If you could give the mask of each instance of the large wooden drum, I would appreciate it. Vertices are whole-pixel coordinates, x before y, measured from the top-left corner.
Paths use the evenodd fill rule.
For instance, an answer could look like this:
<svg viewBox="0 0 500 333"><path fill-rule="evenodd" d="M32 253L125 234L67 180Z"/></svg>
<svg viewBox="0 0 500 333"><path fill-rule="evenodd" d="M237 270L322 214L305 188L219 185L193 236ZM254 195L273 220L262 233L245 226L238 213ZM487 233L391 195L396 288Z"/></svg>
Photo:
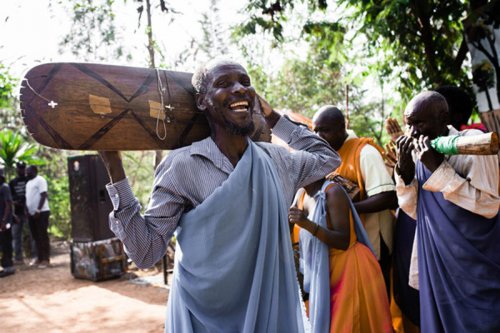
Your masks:
<svg viewBox="0 0 500 333"><path fill-rule="evenodd" d="M98 64L74 63L49 63L37 66L28 71L22 83L20 102L23 118L29 132L37 142L50 147L73 150L146 150L173 149L191 144L208 136L210 131L206 117L196 107L194 99L190 73L154 69Z"/></svg>

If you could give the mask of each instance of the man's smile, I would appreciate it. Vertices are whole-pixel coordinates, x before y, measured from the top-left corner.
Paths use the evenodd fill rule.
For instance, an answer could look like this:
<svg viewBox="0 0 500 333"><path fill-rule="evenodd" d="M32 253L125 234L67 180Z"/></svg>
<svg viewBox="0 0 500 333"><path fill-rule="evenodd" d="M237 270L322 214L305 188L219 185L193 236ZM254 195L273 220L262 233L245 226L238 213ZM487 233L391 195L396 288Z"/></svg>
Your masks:
<svg viewBox="0 0 500 333"><path fill-rule="evenodd" d="M246 101L240 101L232 103L228 106L230 107L232 111L237 112L247 112L248 110L249 103Z"/></svg>

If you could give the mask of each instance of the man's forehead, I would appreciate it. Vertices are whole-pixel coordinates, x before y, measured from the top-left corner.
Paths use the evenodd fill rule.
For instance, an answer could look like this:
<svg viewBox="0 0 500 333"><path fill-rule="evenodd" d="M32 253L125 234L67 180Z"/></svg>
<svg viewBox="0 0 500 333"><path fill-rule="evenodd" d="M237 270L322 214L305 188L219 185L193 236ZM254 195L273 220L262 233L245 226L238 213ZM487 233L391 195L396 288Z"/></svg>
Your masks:
<svg viewBox="0 0 500 333"><path fill-rule="evenodd" d="M411 118L419 115L425 111L425 105L424 100L418 99L414 99L409 102L409 103L405 109L403 115L407 118Z"/></svg>
<svg viewBox="0 0 500 333"><path fill-rule="evenodd" d="M246 71L243 67L243 66L237 63L231 62L221 62L223 63L218 63L213 66L208 68L207 71L210 77L214 78L217 77L224 75L237 74L241 74L248 75Z"/></svg>
<svg viewBox="0 0 500 333"><path fill-rule="evenodd" d="M410 117L412 113L412 108L411 110L407 108L406 108L403 113L403 115L405 118Z"/></svg>
<svg viewBox="0 0 500 333"><path fill-rule="evenodd" d="M340 126L341 122L341 119L339 119L339 115L334 114L330 111L325 111L327 112L320 112L316 114L314 116L312 121L314 126L319 127L331 127ZM342 117L341 114L340 117Z"/></svg>

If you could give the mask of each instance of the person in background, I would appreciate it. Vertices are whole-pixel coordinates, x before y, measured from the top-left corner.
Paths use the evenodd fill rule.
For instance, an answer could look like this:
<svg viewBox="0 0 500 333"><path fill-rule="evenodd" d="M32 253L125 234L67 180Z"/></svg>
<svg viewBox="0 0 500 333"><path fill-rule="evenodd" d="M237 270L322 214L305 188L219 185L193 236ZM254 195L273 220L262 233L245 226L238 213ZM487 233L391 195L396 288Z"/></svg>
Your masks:
<svg viewBox="0 0 500 333"><path fill-rule="evenodd" d="M12 199L9 187L6 183L4 168L0 166L0 243L2 251L1 265L2 269L0 272L0 277L4 277L15 273L15 269L13 265L12 232L11 234L12 212Z"/></svg>
<svg viewBox="0 0 500 333"><path fill-rule="evenodd" d="M391 314L393 317L393 326L396 333L418 333L420 322L420 311L419 294L418 290L409 285L410 268L413 246L416 230L416 221L405 213L402 209L398 208L396 212L396 223L394 231L393 265L392 274L392 283ZM396 143L398 138L404 134L397 120L390 117L385 120L385 128L387 133L391 139L390 143L386 146L386 165L391 167L391 174L395 174L393 170L396 165L398 160Z"/></svg>
<svg viewBox="0 0 500 333"><path fill-rule="evenodd" d="M299 246L304 278L304 290L310 294L308 306L313 333L331 332L335 333L392 332L388 298L382 273L361 222L348 195L341 185L330 181L320 180L306 186L297 193L296 206L289 209L289 222L300 227L299 236Z"/></svg>
<svg viewBox="0 0 500 333"><path fill-rule="evenodd" d="M448 85L442 85L434 90L439 93L445 98L448 105L449 120L449 124L459 131L467 129L477 129L487 133L486 127L481 123L468 124L468 123L473 111L473 103L470 97L466 91L456 86Z"/></svg>
<svg viewBox="0 0 500 333"><path fill-rule="evenodd" d="M26 185L26 209L31 232L35 241L37 252L37 258L34 264L41 268L46 268L50 263L50 244L48 232L50 211L48 197L48 187L47 182L42 176L38 175L38 168L33 165L27 168L27 176L29 180Z"/></svg>
<svg viewBox="0 0 500 333"><path fill-rule="evenodd" d="M26 184L28 180L26 173L26 165L22 162L18 162L16 165L16 170L17 176L10 181L9 184L14 204L14 215L12 229L14 256L15 264L24 264L23 243L24 238L23 234L29 227L27 220L25 209L25 205L26 199L25 194ZM28 236L31 240L31 234L28 230L29 235Z"/></svg>
<svg viewBox="0 0 500 333"><path fill-rule="evenodd" d="M394 218L390 210L397 208L397 200L394 182L386 167L382 156L383 150L375 144L371 138L359 138L351 131L347 132L344 114L337 108L328 104L319 109L313 118L313 130L321 137L327 141L334 150L338 151L342 161L341 165L334 172L358 185L360 190L360 199L353 202L357 212L360 216L383 272L388 294L390 287L390 271L393 236Z"/></svg>
<svg viewBox="0 0 500 333"><path fill-rule="evenodd" d="M500 332L500 241L500 234L498 182L499 168L497 155L444 155L431 148L430 141L440 136L459 135L475 135L483 133L473 129L459 132L448 124L448 106L445 98L436 91L424 91L413 98L406 107L404 114L408 132L397 140L398 158L395 172L399 205L408 215L417 221L416 241L417 245L416 256L418 264L418 283L420 302L420 327L422 332ZM411 278L410 283L415 285Z"/></svg>

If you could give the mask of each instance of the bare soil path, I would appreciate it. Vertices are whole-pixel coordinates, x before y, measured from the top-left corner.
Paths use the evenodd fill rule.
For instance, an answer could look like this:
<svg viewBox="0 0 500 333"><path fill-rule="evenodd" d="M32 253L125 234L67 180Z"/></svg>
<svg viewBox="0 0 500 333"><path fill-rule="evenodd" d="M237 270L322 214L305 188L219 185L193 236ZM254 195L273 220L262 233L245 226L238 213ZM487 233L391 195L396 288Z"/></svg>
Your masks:
<svg viewBox="0 0 500 333"><path fill-rule="evenodd" d="M163 276L158 270L130 272L118 279L99 282L76 279L71 275L70 266L69 245L64 242L52 243L51 267L43 269L24 266L17 267L16 274L0 279L0 333L50 332L89 332L109 333L145 332L163 333L168 289L163 283Z"/></svg>

